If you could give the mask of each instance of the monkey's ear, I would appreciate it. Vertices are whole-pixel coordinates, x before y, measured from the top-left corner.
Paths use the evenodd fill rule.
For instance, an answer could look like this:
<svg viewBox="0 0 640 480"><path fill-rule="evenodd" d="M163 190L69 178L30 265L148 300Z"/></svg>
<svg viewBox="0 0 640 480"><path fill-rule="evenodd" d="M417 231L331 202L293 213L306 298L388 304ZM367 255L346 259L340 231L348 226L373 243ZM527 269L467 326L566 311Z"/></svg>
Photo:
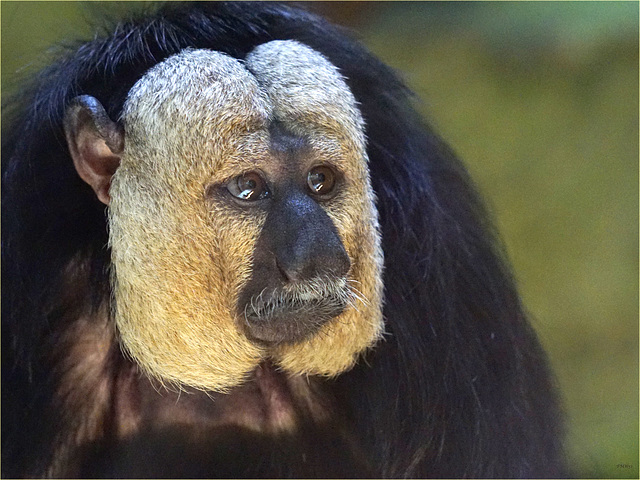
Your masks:
<svg viewBox="0 0 640 480"><path fill-rule="evenodd" d="M73 99L65 114L64 127L69 149L76 169L80 177L93 188L99 200L108 206L110 201L109 190L112 176L120 164L120 157L124 148L124 133L122 127L109 118L104 108L96 98L87 95L83 95Z"/></svg>

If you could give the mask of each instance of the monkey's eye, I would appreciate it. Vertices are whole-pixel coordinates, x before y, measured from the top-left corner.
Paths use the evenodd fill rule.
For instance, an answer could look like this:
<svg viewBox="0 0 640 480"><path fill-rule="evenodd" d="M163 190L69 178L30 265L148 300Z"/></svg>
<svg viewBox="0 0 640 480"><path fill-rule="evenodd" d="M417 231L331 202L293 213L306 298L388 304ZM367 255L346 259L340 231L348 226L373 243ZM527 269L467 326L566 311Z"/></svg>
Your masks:
<svg viewBox="0 0 640 480"><path fill-rule="evenodd" d="M334 170L327 166L322 165L314 167L308 172L307 181L308 186L312 193L318 195L328 195L333 191L336 185L337 176Z"/></svg>
<svg viewBox="0 0 640 480"><path fill-rule="evenodd" d="M255 201L264 199L269 197L270 195L266 182L260 174L256 172L250 172L234 178L227 184L227 190L235 197L241 200L248 201Z"/></svg>

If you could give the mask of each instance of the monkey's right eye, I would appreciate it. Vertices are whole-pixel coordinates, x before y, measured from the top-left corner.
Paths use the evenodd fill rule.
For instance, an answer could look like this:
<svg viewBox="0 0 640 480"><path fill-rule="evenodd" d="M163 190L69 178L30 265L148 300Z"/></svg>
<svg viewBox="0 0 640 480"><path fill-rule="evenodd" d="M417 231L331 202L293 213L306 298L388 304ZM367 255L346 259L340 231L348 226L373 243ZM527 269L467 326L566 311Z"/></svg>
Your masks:
<svg viewBox="0 0 640 480"><path fill-rule="evenodd" d="M227 184L227 190L235 197L244 201L255 201L264 199L269 197L271 194L263 177L258 172L249 172L234 178Z"/></svg>

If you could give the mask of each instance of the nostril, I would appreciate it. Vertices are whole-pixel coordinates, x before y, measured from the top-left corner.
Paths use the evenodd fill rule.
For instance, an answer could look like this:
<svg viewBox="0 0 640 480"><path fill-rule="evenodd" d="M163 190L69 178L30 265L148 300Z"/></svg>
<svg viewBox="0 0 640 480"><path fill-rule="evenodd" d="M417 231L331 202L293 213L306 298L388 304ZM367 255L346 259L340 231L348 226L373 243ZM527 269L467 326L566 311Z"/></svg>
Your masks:
<svg viewBox="0 0 640 480"><path fill-rule="evenodd" d="M288 268L282 265L277 256L274 255L274 259L277 269L281 275L284 280L288 282L294 282L298 280L299 276L298 272L294 269L290 267Z"/></svg>
<svg viewBox="0 0 640 480"><path fill-rule="evenodd" d="M351 266L350 258L343 245L340 242L340 249L339 254L335 255L332 262L331 268L331 272L338 277L345 277L349 271Z"/></svg>

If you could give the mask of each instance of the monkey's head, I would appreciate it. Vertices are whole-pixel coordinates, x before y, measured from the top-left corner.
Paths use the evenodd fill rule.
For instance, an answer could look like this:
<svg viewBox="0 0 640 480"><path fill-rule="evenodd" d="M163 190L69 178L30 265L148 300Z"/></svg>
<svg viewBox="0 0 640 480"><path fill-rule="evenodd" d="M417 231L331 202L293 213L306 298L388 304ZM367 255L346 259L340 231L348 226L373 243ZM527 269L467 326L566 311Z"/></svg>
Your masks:
<svg viewBox="0 0 640 480"><path fill-rule="evenodd" d="M123 346L144 370L163 381L220 391L241 383L261 361L269 359L291 374L337 375L352 366L361 352L376 341L382 329L382 258L374 199L368 173L363 122L354 98L337 69L317 52L295 41L273 41L257 47L243 62L210 50L185 50L150 69L129 92L119 124L110 120L96 98L77 97L66 113L65 128L76 170L108 207L112 261L113 312Z"/></svg>

